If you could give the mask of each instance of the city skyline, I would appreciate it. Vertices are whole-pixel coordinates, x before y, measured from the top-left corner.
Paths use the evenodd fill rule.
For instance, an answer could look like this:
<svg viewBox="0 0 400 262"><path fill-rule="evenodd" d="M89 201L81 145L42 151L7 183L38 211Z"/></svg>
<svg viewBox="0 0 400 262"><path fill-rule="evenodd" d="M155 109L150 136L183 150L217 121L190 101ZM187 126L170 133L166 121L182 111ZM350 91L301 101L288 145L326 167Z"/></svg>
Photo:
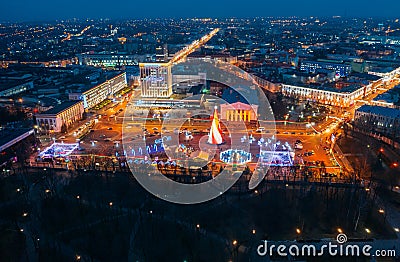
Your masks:
<svg viewBox="0 0 400 262"><path fill-rule="evenodd" d="M108 5L90 2L79 5L74 1L65 4L53 3L27 4L13 12L3 11L12 19L49 18L62 14L66 16L107 16L115 19L59 19L46 22L0 22L0 256L3 261L246 261L285 261L281 248L273 250L271 243L287 243L291 259L306 261L344 260L343 254L326 254L325 246L333 244L348 253L346 260L374 261L377 256L400 259L400 61L400 18L351 18L342 16L268 17L263 6L251 0L243 4L243 12L263 13L264 17L235 18L238 7L232 4L225 8L203 2L184 13L173 3L151 2L152 8L145 8L143 3L120 6L118 1ZM323 3L314 4L314 9L305 10L313 3L293 5L287 0L281 12L290 12L303 5L303 14L317 10ZM205 18L215 10L230 18ZM188 15L187 19L153 18L159 16ZM276 4L268 10L276 16L280 5ZM121 18L133 9L130 20ZM338 0L335 5L351 7ZM337 12L329 6L324 13ZM181 3L180 8L190 7L190 3ZM291 254L292 246L300 251ZM131 19L136 15L144 19ZM192 17L197 13L203 18Z"/></svg>
<svg viewBox="0 0 400 262"><path fill-rule="evenodd" d="M218 3L208 0L201 2L194 8L188 8L187 2L179 0L166 3L159 1L152 2L152 6L148 7L146 3L142 2L133 2L131 3L119 1L115 2L111 5L105 1L92 1L79 2L75 0L61 3L52 2L47 0L34 2L22 0L24 1L7 1L0 3L0 8L4 11L1 20L4 22L27 22L61 20L77 18L80 19L130 19L153 18L188 18L195 17L202 18L206 17L215 18L226 18L235 17L239 18L262 17L308 17L312 16L319 17L329 17L334 16L367 18L371 17L378 18L397 18L397 14L396 10L400 7L400 3L394 0L386 0L382 1L378 4L367 4L360 0L352 1L337 0L333 5L328 8L324 2L311 0L312 1L301 2L290 0L283 2L266 3L265 1L254 0L247 1L246 4L240 3L241 4L223 1Z"/></svg>

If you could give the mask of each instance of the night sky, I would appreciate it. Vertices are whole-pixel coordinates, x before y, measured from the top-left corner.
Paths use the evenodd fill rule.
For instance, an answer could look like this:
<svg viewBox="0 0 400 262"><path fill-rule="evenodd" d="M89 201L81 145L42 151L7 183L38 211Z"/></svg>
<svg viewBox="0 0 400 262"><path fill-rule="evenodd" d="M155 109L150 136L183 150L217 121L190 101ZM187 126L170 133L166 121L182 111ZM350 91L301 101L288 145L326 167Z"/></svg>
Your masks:
<svg viewBox="0 0 400 262"><path fill-rule="evenodd" d="M224 1L208 0L201 1L179 0L170 1L166 0L133 0L129 1L113 0L24 0L1 0L0 5L0 21L42 21L72 18L108 18L112 19L170 17L178 18L195 17L229 17L306 16L331 16L335 15L353 17L376 17L395 18L399 17L400 0L334 0L330 1L318 0L268 0Z"/></svg>

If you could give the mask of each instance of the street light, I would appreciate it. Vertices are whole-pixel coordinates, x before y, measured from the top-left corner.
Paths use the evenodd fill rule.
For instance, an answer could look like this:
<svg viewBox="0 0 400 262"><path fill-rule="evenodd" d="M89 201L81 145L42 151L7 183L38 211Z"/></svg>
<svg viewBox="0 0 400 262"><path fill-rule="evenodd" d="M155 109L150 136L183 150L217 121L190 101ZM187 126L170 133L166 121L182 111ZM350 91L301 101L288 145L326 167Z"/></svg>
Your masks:
<svg viewBox="0 0 400 262"><path fill-rule="evenodd" d="M297 234L301 234L301 230L298 228L296 228L296 232Z"/></svg>
<svg viewBox="0 0 400 262"><path fill-rule="evenodd" d="M344 231L340 228L337 229L338 233L342 234L343 232Z"/></svg>
<svg viewBox="0 0 400 262"><path fill-rule="evenodd" d="M365 230L367 234L370 234L371 233L370 229L366 228Z"/></svg>
<svg viewBox="0 0 400 262"><path fill-rule="evenodd" d="M232 242L234 246L236 246L238 242L236 241L238 240L235 240Z"/></svg>

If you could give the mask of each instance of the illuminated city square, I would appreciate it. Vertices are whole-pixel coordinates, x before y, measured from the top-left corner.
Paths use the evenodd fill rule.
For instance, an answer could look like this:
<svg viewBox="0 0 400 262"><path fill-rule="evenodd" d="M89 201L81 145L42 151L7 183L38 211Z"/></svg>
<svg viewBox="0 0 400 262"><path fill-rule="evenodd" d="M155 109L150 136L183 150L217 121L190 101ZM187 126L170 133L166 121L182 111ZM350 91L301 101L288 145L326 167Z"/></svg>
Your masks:
<svg viewBox="0 0 400 262"><path fill-rule="evenodd" d="M0 261L308 261L399 261L400 254L400 24L397 12L400 3L387 0L376 3L353 1L331 3L310 1L263 2L251 0L243 3L201 2L94 2L1 2L0 26Z"/></svg>

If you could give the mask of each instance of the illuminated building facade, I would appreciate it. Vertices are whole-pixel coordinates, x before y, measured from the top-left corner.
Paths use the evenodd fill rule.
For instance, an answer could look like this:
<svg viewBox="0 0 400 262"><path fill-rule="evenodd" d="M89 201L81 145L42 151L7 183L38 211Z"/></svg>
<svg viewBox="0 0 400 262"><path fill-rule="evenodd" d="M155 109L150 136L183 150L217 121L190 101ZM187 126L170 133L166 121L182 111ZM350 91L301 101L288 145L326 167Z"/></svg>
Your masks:
<svg viewBox="0 0 400 262"><path fill-rule="evenodd" d="M281 86L280 84L271 82L261 77L256 74L252 73L251 75L254 80L255 83L263 89L267 90L274 93L282 91L281 90Z"/></svg>
<svg viewBox="0 0 400 262"><path fill-rule="evenodd" d="M246 122L255 121L257 120L257 114L258 106L256 105L250 105L240 102L235 102L237 103L229 104L221 104L221 119L228 121L242 121Z"/></svg>
<svg viewBox="0 0 400 262"><path fill-rule="evenodd" d="M82 65L94 66L99 67L112 67L128 65L137 65L139 60L143 59L143 58L137 55L121 54L96 54L82 53L84 54L79 54L77 55L79 64Z"/></svg>
<svg viewBox="0 0 400 262"><path fill-rule="evenodd" d="M397 134L400 129L400 110L398 109L378 106L364 105L357 109L355 113L354 122L356 127L370 131L378 131L384 133L390 134L395 133Z"/></svg>
<svg viewBox="0 0 400 262"><path fill-rule="evenodd" d="M55 132L62 132L62 127L64 124L67 129L73 122L81 120L83 116L84 110L82 101L68 101L59 105L40 114L36 114L36 121L38 126L40 130L44 131Z"/></svg>
<svg viewBox="0 0 400 262"><path fill-rule="evenodd" d="M318 61L302 61L301 64L300 69L301 71L305 71L309 73L315 73L320 69L324 69L331 70L335 71L336 75L340 77L344 77L349 75L351 73L352 69L351 65L339 63L326 62Z"/></svg>
<svg viewBox="0 0 400 262"><path fill-rule="evenodd" d="M140 70L141 92L142 97L151 98L169 98L172 94L172 82L171 63L139 63Z"/></svg>
<svg viewBox="0 0 400 262"><path fill-rule="evenodd" d="M70 100L83 100L83 105L85 109L89 109L100 103L108 98L112 98L114 94L128 86L127 85L126 72L122 72L124 73L119 74L100 84L88 89L81 93L72 93L68 96Z"/></svg>
<svg viewBox="0 0 400 262"><path fill-rule="evenodd" d="M286 96L317 102L323 104L331 105L336 106L348 107L354 104L355 100L359 99L367 95L371 92L372 86L371 84L365 87L359 86L358 88L354 88L350 91L345 92L341 90L328 90L309 87L296 86L284 84L282 86L282 93Z"/></svg>

